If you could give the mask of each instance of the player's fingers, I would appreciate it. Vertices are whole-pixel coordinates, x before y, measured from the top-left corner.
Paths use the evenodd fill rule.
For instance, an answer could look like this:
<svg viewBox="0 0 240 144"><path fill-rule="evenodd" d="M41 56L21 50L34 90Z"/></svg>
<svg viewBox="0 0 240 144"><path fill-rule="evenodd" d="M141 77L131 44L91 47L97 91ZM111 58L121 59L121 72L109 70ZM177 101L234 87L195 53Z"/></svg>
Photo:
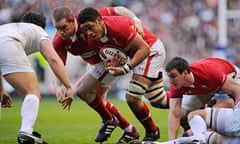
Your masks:
<svg viewBox="0 0 240 144"><path fill-rule="evenodd" d="M108 67L107 69L109 73L115 76L123 75L124 73L122 68L120 67Z"/></svg>
<svg viewBox="0 0 240 144"><path fill-rule="evenodd" d="M70 110L71 104L73 100L74 99L67 97L69 98L65 98L62 102L63 109L69 108L67 109Z"/></svg>

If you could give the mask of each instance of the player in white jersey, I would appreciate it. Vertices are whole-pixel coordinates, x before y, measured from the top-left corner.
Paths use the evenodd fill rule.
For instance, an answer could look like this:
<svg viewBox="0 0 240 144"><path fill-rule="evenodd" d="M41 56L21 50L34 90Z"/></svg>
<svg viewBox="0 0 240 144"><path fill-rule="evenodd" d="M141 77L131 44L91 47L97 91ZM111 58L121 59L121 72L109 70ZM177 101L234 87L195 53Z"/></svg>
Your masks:
<svg viewBox="0 0 240 144"><path fill-rule="evenodd" d="M13 23L5 24L0 26L0 68L1 74L15 89L21 97L22 97L23 101L21 109L21 128L20 128L17 140L19 144L36 144L34 143L43 144L48 144L41 137L41 135L33 130L34 126L38 113L40 98L41 98L40 93L38 82L36 75L27 56L28 55L35 52L41 52L48 62L53 71L56 76L66 89L65 93L66 97L62 102L63 109L70 108L73 97L71 84L66 71L62 62L52 47L52 43L48 35L44 30L46 18L42 15L33 12L29 12L24 15L22 19L23 23ZM1 100L3 96L3 86L0 82L0 96Z"/></svg>

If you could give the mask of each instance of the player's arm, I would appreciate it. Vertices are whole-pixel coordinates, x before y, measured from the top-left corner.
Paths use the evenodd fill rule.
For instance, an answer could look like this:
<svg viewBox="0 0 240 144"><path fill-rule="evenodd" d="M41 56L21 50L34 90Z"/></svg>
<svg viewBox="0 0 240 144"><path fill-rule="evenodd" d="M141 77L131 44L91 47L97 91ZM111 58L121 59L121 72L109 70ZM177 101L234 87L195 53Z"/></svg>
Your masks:
<svg viewBox="0 0 240 144"><path fill-rule="evenodd" d="M118 7L114 7L115 15L117 15L126 17L130 18L135 22L135 26L137 31L142 37L144 36L144 32L142 23L141 21L133 12L126 8L121 6L116 6Z"/></svg>
<svg viewBox="0 0 240 144"><path fill-rule="evenodd" d="M176 139L178 132L179 127L180 127L181 111L181 104L182 98L170 98L170 100L169 105L170 105L168 117L168 136L169 140L171 140Z"/></svg>
<svg viewBox="0 0 240 144"><path fill-rule="evenodd" d="M149 45L145 42L139 34L137 34L135 38L130 42L128 46L135 52L130 61L122 67L111 67L111 66L107 68L110 73L116 76L118 75L122 75L127 73L136 66L144 60L150 53L150 49Z"/></svg>
<svg viewBox="0 0 240 144"><path fill-rule="evenodd" d="M64 65L66 64L67 56L67 50L65 49L65 45L61 39L57 34L55 34L53 42L54 49L64 64ZM65 96L65 90L66 90L64 86L63 86L61 82L56 76L57 75L52 75L53 83L54 88L56 92L56 95L57 101L61 103L64 100Z"/></svg>
<svg viewBox="0 0 240 144"><path fill-rule="evenodd" d="M65 95L66 93L66 98L62 101L62 105L64 109L66 108L70 109L71 104L73 99L73 96L72 87L68 76L63 63L62 61L55 51L50 40L42 40L40 44L40 50L41 52L48 62L51 68L56 76L62 83L66 89Z"/></svg>

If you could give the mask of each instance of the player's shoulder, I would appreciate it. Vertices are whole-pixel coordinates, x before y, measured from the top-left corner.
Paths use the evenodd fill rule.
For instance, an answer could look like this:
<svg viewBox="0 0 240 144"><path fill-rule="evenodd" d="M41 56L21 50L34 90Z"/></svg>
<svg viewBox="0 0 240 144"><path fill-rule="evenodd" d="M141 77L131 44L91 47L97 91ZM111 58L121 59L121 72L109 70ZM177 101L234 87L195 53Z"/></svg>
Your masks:
<svg viewBox="0 0 240 144"><path fill-rule="evenodd" d="M114 7L105 7L101 8L98 8L97 10L101 16L114 16L115 14L115 12Z"/></svg>
<svg viewBox="0 0 240 144"><path fill-rule="evenodd" d="M108 25L114 27L118 26L125 27L130 25L134 25L133 19L132 21L130 18L129 18L121 16L103 16L103 18L105 22L105 23L110 24Z"/></svg>
<svg viewBox="0 0 240 144"><path fill-rule="evenodd" d="M108 32L120 35L126 35L124 36L128 35L133 32L136 32L134 23L133 22L131 19L120 16L110 16L112 17L106 16L108 17L102 17L104 18L104 22L108 29Z"/></svg>

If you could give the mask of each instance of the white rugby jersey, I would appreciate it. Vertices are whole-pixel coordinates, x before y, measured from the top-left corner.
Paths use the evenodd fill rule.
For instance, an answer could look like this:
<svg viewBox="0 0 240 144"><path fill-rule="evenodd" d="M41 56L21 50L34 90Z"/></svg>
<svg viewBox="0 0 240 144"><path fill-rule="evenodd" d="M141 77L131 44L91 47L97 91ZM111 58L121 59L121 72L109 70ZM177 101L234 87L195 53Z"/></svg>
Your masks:
<svg viewBox="0 0 240 144"><path fill-rule="evenodd" d="M43 28L34 24L28 23L8 23L10 24L6 24L0 25L0 43L1 43L7 40L13 40L20 43L26 54L28 55L35 52L40 51L40 44L41 40L46 39L50 40L50 38L49 36Z"/></svg>

